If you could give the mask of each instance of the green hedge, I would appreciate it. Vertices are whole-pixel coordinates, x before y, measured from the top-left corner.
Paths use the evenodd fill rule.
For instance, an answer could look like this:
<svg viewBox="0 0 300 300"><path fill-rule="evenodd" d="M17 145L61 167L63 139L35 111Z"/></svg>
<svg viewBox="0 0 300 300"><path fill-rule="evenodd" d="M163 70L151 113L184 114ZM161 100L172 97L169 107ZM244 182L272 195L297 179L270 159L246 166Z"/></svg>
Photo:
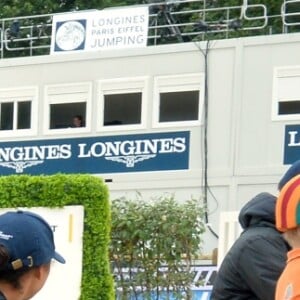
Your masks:
<svg viewBox="0 0 300 300"><path fill-rule="evenodd" d="M60 174L49 176L38 176L20 175L4 176L0 177L0 208L33 207L61 207L71 205L84 205L84 211L83 259L83 266L81 295L80 300L110 300L115 298L114 293L113 279L110 271L108 254L108 250L110 238L110 224L111 220L108 190L106 186L101 179L88 175L67 175Z"/></svg>

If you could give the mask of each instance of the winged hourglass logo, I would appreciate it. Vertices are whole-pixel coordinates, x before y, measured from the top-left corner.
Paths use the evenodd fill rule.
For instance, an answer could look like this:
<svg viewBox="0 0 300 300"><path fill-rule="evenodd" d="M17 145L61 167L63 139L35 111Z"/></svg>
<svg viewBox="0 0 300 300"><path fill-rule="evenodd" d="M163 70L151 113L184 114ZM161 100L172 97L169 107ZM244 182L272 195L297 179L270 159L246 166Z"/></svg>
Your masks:
<svg viewBox="0 0 300 300"><path fill-rule="evenodd" d="M37 160L39 161L19 161L13 162L15 161L7 162L1 162L0 165L1 166L10 168L15 169L16 173L23 173L23 172L25 168L40 164L41 164L45 161L41 160Z"/></svg>
<svg viewBox="0 0 300 300"><path fill-rule="evenodd" d="M150 154L148 155L139 155L119 156L109 157L105 157L106 160L109 160L126 164L126 167L134 167L135 163L148 159L152 158L156 156L155 154Z"/></svg>

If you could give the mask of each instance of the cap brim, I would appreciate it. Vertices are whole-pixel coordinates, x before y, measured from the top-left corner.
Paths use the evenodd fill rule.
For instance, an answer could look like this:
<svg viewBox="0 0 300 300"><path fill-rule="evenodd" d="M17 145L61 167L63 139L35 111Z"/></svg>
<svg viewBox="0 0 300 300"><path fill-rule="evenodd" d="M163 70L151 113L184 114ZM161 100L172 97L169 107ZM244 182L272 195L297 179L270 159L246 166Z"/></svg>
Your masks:
<svg viewBox="0 0 300 300"><path fill-rule="evenodd" d="M65 264L66 261L65 260L61 255L56 252L55 251L53 258L57 261L63 264Z"/></svg>

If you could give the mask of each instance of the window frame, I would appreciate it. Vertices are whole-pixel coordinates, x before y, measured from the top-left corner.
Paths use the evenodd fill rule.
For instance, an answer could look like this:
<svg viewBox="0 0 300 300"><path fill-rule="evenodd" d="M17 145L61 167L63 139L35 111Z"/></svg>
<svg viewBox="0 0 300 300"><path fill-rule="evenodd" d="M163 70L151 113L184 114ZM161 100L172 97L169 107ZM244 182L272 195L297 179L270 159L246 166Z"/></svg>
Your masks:
<svg viewBox="0 0 300 300"><path fill-rule="evenodd" d="M280 80L285 79L296 77L299 77L300 82L300 64L299 66L295 66L275 67L273 70L273 79L272 102L272 107L271 118L273 121L292 120L300 120L300 113L296 114L279 114L279 103L285 102L300 101L300 91L298 92L299 96L288 95L284 99L280 99L281 95L280 94L281 85Z"/></svg>
<svg viewBox="0 0 300 300"><path fill-rule="evenodd" d="M46 135L62 135L78 133L83 133L91 131L91 122L92 118L91 114L92 100L92 82L80 82L78 83L56 84L46 85L44 88L44 95L45 103L44 112L43 133ZM51 110L50 108L52 104L66 104L85 102L86 104L85 127L74 127L51 129L49 128L50 122L50 114Z"/></svg>
<svg viewBox="0 0 300 300"><path fill-rule="evenodd" d="M202 119L202 115L204 99L205 78L203 73L191 73L187 74L183 74L162 76L158 76L154 77L154 84L153 115L152 122L154 128L179 127L194 126L198 126L203 123ZM198 116L197 120L174 121L164 122L159 122L160 108L160 93L177 92L182 92L195 91L199 91Z"/></svg>
<svg viewBox="0 0 300 300"><path fill-rule="evenodd" d="M3 103L13 102L14 109L13 124L16 125L17 123L17 117L15 108L17 102L31 101L31 109L30 128L23 129L19 129L15 128L7 130L0 130L0 137L9 137L32 136L37 134L38 124L38 104L39 90L37 86L25 86L27 87L10 88L0 89L0 102Z"/></svg>
<svg viewBox="0 0 300 300"><path fill-rule="evenodd" d="M125 131L141 129L145 129L146 127L147 115L146 111L147 105L148 89L149 83L149 79L146 75L141 77L131 77L99 80L98 83L97 99L98 99L96 107L97 115L96 131L100 132ZM128 93L141 93L141 122L138 124L125 124L109 126L104 126L104 118L105 95L121 94L125 94ZM98 112L103 112L102 114L98 116Z"/></svg>

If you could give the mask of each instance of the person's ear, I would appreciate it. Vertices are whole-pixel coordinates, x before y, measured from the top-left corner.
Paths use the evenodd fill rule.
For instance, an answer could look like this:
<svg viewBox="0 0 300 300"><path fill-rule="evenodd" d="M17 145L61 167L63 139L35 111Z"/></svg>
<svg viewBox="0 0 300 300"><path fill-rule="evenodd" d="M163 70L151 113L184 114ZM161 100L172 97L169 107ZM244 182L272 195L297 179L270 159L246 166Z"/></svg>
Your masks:
<svg viewBox="0 0 300 300"><path fill-rule="evenodd" d="M42 278L43 270L43 266L38 266L40 267L36 267L32 270L35 278L37 279L41 279Z"/></svg>

